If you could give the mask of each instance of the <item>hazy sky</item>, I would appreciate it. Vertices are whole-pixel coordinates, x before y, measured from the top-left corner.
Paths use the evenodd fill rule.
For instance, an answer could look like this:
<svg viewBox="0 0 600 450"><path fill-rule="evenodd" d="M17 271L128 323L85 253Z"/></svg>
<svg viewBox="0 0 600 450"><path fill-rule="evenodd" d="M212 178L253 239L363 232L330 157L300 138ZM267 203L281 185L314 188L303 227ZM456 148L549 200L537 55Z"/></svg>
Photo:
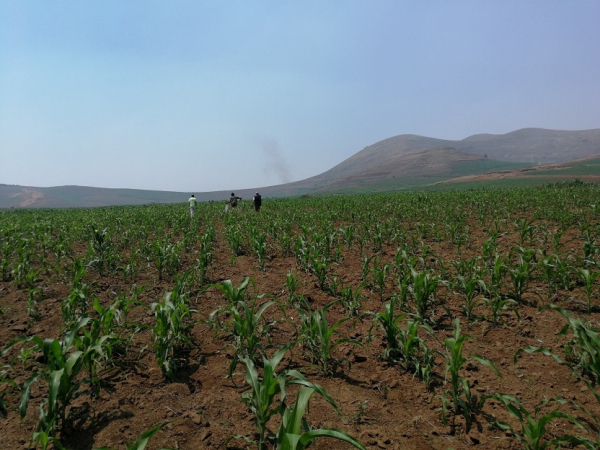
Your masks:
<svg viewBox="0 0 600 450"><path fill-rule="evenodd" d="M323 172L378 140L405 133L445 139L461 139L476 133L504 133L527 127L570 130L600 128L600 0L408 1L303 0L299 1L186 1L114 0L66 1L0 0L0 183L39 186L78 185L197 192L258 187L303 179Z"/></svg>

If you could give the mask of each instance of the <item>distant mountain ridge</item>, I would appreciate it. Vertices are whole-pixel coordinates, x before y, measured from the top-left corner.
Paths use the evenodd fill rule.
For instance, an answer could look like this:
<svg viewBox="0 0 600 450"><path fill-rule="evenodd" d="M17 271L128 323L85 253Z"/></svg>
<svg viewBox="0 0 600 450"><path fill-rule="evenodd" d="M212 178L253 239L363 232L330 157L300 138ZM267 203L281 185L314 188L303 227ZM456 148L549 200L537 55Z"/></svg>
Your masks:
<svg viewBox="0 0 600 450"><path fill-rule="evenodd" d="M567 161L600 154L600 129L573 131L550 130L535 128L526 128L505 134L498 135L488 134L477 134L458 141L438 139L407 134L393 137L383 140L365 148L323 174L335 178L346 176L359 168L363 170L382 163L391 157L412 152L438 147L449 147L501 161L537 164L547 164Z"/></svg>
<svg viewBox="0 0 600 450"><path fill-rule="evenodd" d="M600 129L573 131L551 130L536 128L525 128L505 134L476 134L461 140L446 140L409 134L390 137L366 147L327 171L307 179L282 185L236 190L236 194L244 198L250 198L258 189L264 197L276 197L369 190L395 190L421 186L467 176L478 176L484 173L520 169L534 165L566 162L588 157L600 156ZM185 202L190 193L123 189L114 189L72 186L44 188L4 185L0 185L0 208L78 207ZM216 191L195 194L200 201L227 200L230 191ZM590 165L587 170L595 171L596 165Z"/></svg>

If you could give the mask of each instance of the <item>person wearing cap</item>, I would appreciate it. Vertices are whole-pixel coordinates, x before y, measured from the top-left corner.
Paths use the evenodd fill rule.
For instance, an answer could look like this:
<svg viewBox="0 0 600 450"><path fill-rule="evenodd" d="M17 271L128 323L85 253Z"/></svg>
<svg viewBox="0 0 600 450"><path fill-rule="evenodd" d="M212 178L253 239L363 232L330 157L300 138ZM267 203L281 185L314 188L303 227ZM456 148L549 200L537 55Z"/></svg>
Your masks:
<svg viewBox="0 0 600 450"><path fill-rule="evenodd" d="M257 191L255 195L253 198L254 207L256 212L258 212L260 211L261 203L261 196Z"/></svg>
<svg viewBox="0 0 600 450"><path fill-rule="evenodd" d="M197 200L194 195L195 194L192 194L188 201L189 205L190 215L193 219L196 208Z"/></svg>

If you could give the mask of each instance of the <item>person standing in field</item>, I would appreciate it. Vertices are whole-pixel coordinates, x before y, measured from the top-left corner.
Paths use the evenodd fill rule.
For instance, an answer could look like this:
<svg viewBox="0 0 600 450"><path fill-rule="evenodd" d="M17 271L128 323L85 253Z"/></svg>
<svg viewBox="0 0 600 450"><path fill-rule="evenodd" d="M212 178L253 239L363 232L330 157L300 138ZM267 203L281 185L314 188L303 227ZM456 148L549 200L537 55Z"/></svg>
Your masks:
<svg viewBox="0 0 600 450"><path fill-rule="evenodd" d="M195 194L192 194L188 201L189 205L190 215L193 219L195 213L197 201L194 195Z"/></svg>
<svg viewBox="0 0 600 450"><path fill-rule="evenodd" d="M238 200L242 200L242 198L240 197L234 196L236 195L232 192L230 197L227 203L228 203L228 207L229 206L233 209L235 209L237 206Z"/></svg>
<svg viewBox="0 0 600 450"><path fill-rule="evenodd" d="M261 196L257 191L255 195L253 198L254 207L256 212L259 212L260 210L262 199L261 201Z"/></svg>

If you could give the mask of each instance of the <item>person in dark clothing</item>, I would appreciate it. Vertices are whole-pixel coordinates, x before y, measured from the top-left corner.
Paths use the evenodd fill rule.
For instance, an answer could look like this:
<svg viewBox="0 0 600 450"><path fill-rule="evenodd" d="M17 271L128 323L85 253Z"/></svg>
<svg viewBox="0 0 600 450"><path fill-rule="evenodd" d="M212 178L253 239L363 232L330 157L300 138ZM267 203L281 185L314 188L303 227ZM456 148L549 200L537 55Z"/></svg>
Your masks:
<svg viewBox="0 0 600 450"><path fill-rule="evenodd" d="M234 196L236 195L232 192L230 197L228 201L228 205L232 208L236 208L237 206L238 200L242 200L242 198L240 197Z"/></svg>
<svg viewBox="0 0 600 450"><path fill-rule="evenodd" d="M255 206L255 211L258 212L260 211L261 203L262 203L261 196L258 192L257 192L253 198L254 208Z"/></svg>

